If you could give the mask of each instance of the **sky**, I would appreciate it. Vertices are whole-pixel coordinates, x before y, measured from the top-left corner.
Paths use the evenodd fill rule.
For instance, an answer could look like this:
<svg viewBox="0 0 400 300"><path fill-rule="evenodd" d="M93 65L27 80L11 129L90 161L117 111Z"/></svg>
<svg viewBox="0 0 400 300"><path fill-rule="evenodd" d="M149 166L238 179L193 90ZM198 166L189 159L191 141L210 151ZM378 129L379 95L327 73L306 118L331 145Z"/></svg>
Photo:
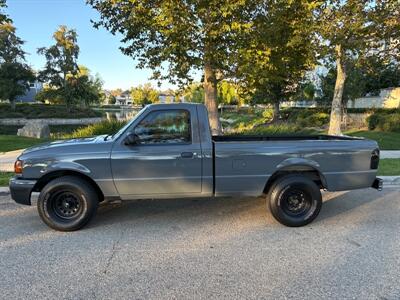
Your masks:
<svg viewBox="0 0 400 300"><path fill-rule="evenodd" d="M76 30L78 34L78 41L80 52L78 63L84 65L90 69L93 74L98 73L104 82L104 88L109 89L121 88L128 89L133 86L146 83L151 75L151 70L141 70L135 68L136 62L130 57L124 55L119 49L121 36L114 36L104 29L94 29L90 20L97 20L99 16L98 12L91 7L85 4L85 0L8 0L6 12L12 19L17 30L17 35L25 41L24 49L28 54L26 58L27 62L36 70L43 68L45 62L44 57L37 54L37 47L47 47L53 44L52 35L59 25L65 25ZM161 89L173 88L175 86L163 81ZM156 82L152 82L155 87Z"/></svg>

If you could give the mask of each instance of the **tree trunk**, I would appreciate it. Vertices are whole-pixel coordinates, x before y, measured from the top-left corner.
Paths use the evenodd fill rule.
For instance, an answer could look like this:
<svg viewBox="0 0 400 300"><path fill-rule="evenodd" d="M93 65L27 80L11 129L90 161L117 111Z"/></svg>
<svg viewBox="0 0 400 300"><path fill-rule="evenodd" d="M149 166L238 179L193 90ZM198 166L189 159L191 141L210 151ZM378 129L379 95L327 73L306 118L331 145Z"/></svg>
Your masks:
<svg viewBox="0 0 400 300"><path fill-rule="evenodd" d="M216 77L215 70L212 69L211 65L206 63L204 69L204 82L205 100L205 104L208 110L208 113L211 130L213 135L221 135L221 127L218 114L217 91L217 81Z"/></svg>
<svg viewBox="0 0 400 300"><path fill-rule="evenodd" d="M273 104L273 117L272 122L275 122L279 120L279 118L280 106L279 101L275 101Z"/></svg>
<svg viewBox="0 0 400 300"><path fill-rule="evenodd" d="M337 75L332 103L331 111L329 128L328 133L330 135L342 135L341 128L342 111L343 109L342 101L345 81L346 79L346 71L344 65L343 51L342 50L341 45L336 45L335 49L336 55L336 61Z"/></svg>

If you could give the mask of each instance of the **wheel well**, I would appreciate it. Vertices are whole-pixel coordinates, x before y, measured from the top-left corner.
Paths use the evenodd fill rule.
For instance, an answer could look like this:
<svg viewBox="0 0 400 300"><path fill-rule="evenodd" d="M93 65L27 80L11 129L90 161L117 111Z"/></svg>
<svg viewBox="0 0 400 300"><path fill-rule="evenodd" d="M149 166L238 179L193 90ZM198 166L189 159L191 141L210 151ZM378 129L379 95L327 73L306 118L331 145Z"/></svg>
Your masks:
<svg viewBox="0 0 400 300"><path fill-rule="evenodd" d="M264 194L268 194L269 190L276 180L277 180L282 177L288 175L301 175L305 176L309 178L316 183L319 188L322 189L326 188L326 182L323 176L324 175L321 175L319 171L311 167L306 166L302 166L298 168L294 168L293 166L287 169L282 169L275 172L268 180L263 190Z"/></svg>
<svg viewBox="0 0 400 300"><path fill-rule="evenodd" d="M84 180L92 186L95 190L98 196L100 202L104 200L104 195L103 193L97 184L93 179L88 176L78 172L69 170L58 170L60 171L55 171L47 174L40 178L35 185L33 189L33 191L38 192L40 192L46 184L47 184L51 181L57 178L65 176L73 176Z"/></svg>

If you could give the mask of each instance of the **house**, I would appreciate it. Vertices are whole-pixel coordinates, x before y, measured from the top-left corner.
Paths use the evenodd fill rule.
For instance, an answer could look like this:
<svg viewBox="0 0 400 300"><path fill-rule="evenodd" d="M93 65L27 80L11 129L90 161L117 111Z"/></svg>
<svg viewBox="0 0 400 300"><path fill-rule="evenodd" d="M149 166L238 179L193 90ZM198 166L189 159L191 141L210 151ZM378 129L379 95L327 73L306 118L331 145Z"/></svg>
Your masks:
<svg viewBox="0 0 400 300"><path fill-rule="evenodd" d="M19 96L16 98L16 102L19 103L29 103L36 102L35 96L42 90L43 90L43 83L38 81L33 81L35 82L29 83L29 88L24 95Z"/></svg>
<svg viewBox="0 0 400 300"><path fill-rule="evenodd" d="M349 108L400 108L400 87L395 87L393 88L382 89L379 94L380 95L367 96L353 100L348 101L347 106Z"/></svg>
<svg viewBox="0 0 400 300"><path fill-rule="evenodd" d="M176 98L175 100L175 95L169 92L162 92L164 93L160 93L158 97L159 98L159 102L162 103L171 103L175 102Z"/></svg>
<svg viewBox="0 0 400 300"><path fill-rule="evenodd" d="M129 91L124 91L124 92L117 96L116 97L116 105L127 106L131 106L133 102Z"/></svg>

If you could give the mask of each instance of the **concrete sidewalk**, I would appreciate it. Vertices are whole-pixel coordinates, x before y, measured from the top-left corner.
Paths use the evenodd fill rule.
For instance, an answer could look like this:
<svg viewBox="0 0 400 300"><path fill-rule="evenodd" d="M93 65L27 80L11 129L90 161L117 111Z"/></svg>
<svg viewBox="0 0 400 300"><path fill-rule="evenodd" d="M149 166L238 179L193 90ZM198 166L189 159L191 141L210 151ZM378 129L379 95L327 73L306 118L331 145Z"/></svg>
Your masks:
<svg viewBox="0 0 400 300"><path fill-rule="evenodd" d="M12 172L14 169L14 163L17 158L22 152L25 149L19 149L21 150L9 151L11 152L0 153L0 171L7 172Z"/></svg>
<svg viewBox="0 0 400 300"><path fill-rule="evenodd" d="M380 152L380 157L381 159L396 158L400 158L400 151L398 150L384 150Z"/></svg>

